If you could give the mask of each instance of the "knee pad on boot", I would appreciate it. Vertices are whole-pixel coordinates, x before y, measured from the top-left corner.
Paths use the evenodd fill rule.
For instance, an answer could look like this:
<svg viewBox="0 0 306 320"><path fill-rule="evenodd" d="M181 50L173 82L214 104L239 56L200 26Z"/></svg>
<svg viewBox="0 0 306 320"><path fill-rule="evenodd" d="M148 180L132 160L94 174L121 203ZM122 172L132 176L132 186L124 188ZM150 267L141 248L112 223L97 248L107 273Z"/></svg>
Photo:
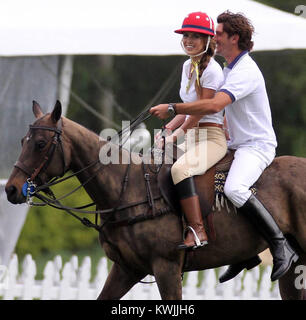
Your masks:
<svg viewBox="0 0 306 320"><path fill-rule="evenodd" d="M191 177L183 180L174 186L178 194L179 198L179 199L183 199L195 196L197 195L196 189L193 177Z"/></svg>

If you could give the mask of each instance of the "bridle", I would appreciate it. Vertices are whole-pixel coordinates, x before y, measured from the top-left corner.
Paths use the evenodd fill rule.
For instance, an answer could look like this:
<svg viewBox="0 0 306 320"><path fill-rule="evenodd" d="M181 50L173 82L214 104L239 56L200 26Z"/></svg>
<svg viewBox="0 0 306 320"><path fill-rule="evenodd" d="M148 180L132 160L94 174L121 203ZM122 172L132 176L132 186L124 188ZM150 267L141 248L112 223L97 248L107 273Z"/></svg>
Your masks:
<svg viewBox="0 0 306 320"><path fill-rule="evenodd" d="M63 166L63 170L61 175L57 176L54 180L64 176L68 168L66 164L65 156L61 138L62 130L62 118L60 118L58 122L57 127L41 126L29 125L30 130L34 130L37 129L50 131L55 133L53 137L49 140L48 144L48 148L43 156L40 164L37 168L29 169L25 164L18 160L13 166L23 171L29 178L26 180L34 186L35 184L35 179L39 179L38 175L42 172L46 170L49 165L51 161L57 146L59 145L61 150L61 154ZM146 120L151 116L148 109L141 113L132 121L130 125L130 129L133 130L142 122ZM127 128L125 128L119 132L117 136L120 137L125 133ZM123 147L121 143L120 148ZM96 161L95 164L100 161ZM130 134L133 132L131 130Z"/></svg>
<svg viewBox="0 0 306 320"><path fill-rule="evenodd" d="M100 165L88 179L79 186L67 194L57 199L49 187L53 186L73 177L100 163L99 159L91 163L87 166L68 176L63 177L69 168L66 163L64 151L61 138L62 132L62 119L60 119L56 127L30 125L30 130L45 130L54 132L54 135L47 144L46 150L42 157L39 165L33 169L28 168L25 164L18 160L14 166L22 171L29 177L23 186L22 191L26 199L26 203L31 206L41 206L48 205L57 209L64 210L74 217L81 221L85 226L94 228L101 232L101 227L97 225L98 214L105 214L109 217L103 225L107 223L113 223L118 225L127 224L131 224L152 218L159 215L169 212L169 208L159 210L155 210L154 202L162 197L152 195L150 183L150 175L146 170L143 163L143 171L146 188L147 199L126 205L122 205L121 201L127 186L130 165L128 165L123 179L119 198L115 207L110 209L100 210L84 210L96 204L92 203L79 207L69 207L62 204L59 200L63 199L87 184L91 180L101 171L102 167ZM55 151L58 145L61 151L62 165L63 167L62 174L52 179L48 183L43 183L38 175L43 173L48 167L54 155ZM122 211L148 202L153 214L141 214L133 218L129 218L111 222L113 216L115 212ZM131 132L135 129L140 122L150 118L147 110L139 115L131 124ZM87 214L96 214L95 224L86 218L81 218L72 212ZM42 201L42 203L35 203L31 200L34 196ZM122 136L125 129L118 133L118 137ZM52 197L47 197L38 192L43 192ZM157 174L159 170L155 172L148 166L152 173ZM36 181L40 182L38 187Z"/></svg>
<svg viewBox="0 0 306 320"><path fill-rule="evenodd" d="M155 201L161 199L163 195L154 196L151 189L150 180L150 174L146 171L143 161L142 163L143 173L145 181L147 199L125 205L120 204L127 186L129 178L130 164L127 166L122 183L119 199L115 207L110 209L90 211L84 209L95 204L93 203L77 208L73 208L62 205L58 198L57 200L49 187L75 176L100 162L98 159L87 166L67 177L62 178L68 169L66 162L61 138L62 132L62 119L59 119L57 127L40 126L30 125L30 130L45 130L54 132L54 136L48 141L46 150L39 165L35 168L31 169L18 160L14 166L22 171L29 177L23 187L23 194L26 196L28 205L33 205L31 198L34 196L44 202L36 205L49 205L57 209L64 210L88 227L96 229L100 234L103 227L108 223L113 223L118 226L123 225L131 225L135 223L154 218L172 212L171 208L167 206L157 210L155 208ZM62 174L54 178L49 182L37 187L35 180L40 180L39 175L47 169L54 155L55 151L58 146L60 147L63 167ZM116 212L124 210L144 204L148 204L148 211L131 218L125 218L115 221L111 221ZM95 224L85 217L81 218L71 211L82 213L92 213L96 215ZM144 112L135 119L133 125L135 128L141 120L151 117ZM100 166L89 179L67 195L69 195L87 183L92 179L100 172L101 166ZM98 225L98 214L109 214L103 224ZM52 199L37 193L39 190L51 195ZM104 238L113 248L113 243ZM149 167L154 174L158 174L159 170L155 172ZM122 136L123 131L118 134ZM139 281L145 283L147 282Z"/></svg>
<svg viewBox="0 0 306 320"><path fill-rule="evenodd" d="M58 209L62 209L68 211L69 208L62 205L57 199L49 187L71 178L97 164L99 160L93 162L79 171L68 176L69 177L62 178L68 170L69 168L67 164L61 138L62 132L62 117L58 122L57 127L41 126L29 125L30 130L44 130L54 132L54 136L47 142L46 150L43 155L40 163L36 168L32 169L28 168L24 163L18 160L14 165L14 166L23 172L29 177L24 184L21 191L26 198L26 203L30 206L55 205L56 203ZM51 162L54 155L55 151L59 145L62 162L62 173L59 175L51 179L52 180L44 184L39 175L39 174L44 172L48 167ZM62 198L66 197L78 189L82 187L87 183L96 175L98 171L89 179L74 190ZM31 200L34 195L45 203L35 203ZM53 198L51 199L38 194L40 190ZM91 203L83 207L88 207L94 205ZM86 218L85 220L84 224L88 224ZM78 217L70 212L69 213L76 217ZM36 182L40 182L39 187Z"/></svg>
<svg viewBox="0 0 306 320"><path fill-rule="evenodd" d="M30 130L44 130L54 132L54 136L48 141L46 150L42 157L40 164L36 168L32 169L28 168L25 164L18 160L13 166L23 171L29 178L27 180L30 184L35 185L35 180L40 180L41 181L38 175L46 170L50 163L56 150L57 146L59 146L61 151L62 165L63 169L61 174L55 178L60 178L65 174L67 169L65 157L62 142L61 136L62 132L62 118L58 122L57 127L39 126L31 125L29 126Z"/></svg>

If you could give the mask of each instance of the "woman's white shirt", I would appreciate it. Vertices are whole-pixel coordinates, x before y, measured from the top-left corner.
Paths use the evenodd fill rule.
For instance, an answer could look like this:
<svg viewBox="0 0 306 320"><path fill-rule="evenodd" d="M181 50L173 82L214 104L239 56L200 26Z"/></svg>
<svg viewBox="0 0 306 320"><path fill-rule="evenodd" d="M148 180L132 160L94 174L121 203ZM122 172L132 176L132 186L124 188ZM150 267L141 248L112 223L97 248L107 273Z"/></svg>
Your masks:
<svg viewBox="0 0 306 320"><path fill-rule="evenodd" d="M201 76L200 81L201 87L218 91L221 87L224 82L224 77L222 69L218 63L212 57L207 66L203 72ZM189 75L191 68L191 59L188 59L183 65L182 72L180 92L180 97L184 103L189 102L195 101L199 99L197 95L195 86L196 80L196 72L194 71L191 78L189 90L186 89L189 83ZM199 122L212 122L220 124L223 124L224 118L224 110L214 114L204 116Z"/></svg>

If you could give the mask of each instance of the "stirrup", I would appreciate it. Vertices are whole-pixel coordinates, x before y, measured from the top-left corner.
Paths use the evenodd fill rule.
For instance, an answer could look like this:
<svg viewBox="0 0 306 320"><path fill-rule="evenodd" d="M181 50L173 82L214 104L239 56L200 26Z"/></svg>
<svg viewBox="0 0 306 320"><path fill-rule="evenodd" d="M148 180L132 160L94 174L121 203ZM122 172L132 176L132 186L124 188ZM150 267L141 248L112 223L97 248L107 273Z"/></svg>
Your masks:
<svg viewBox="0 0 306 320"><path fill-rule="evenodd" d="M208 241L205 240L201 242L199 238L198 237L198 236L195 231L191 226L187 226L186 229L188 229L192 232L194 236L195 242L196 244L191 248L194 250L198 248L208 244Z"/></svg>

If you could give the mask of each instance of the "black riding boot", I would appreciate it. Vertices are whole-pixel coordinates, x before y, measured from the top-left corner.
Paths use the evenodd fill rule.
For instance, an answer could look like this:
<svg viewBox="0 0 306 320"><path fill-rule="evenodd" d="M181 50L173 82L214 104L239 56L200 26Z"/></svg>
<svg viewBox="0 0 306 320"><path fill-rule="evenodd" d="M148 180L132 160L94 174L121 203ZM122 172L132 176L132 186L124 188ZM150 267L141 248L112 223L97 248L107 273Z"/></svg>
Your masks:
<svg viewBox="0 0 306 320"><path fill-rule="evenodd" d="M180 200L181 207L188 225L185 231L186 237L184 237L184 242L178 246L178 249L195 249L201 247L207 243L207 235L205 231L201 212L199 199L196 191L194 181L192 176L180 182L175 186Z"/></svg>
<svg viewBox="0 0 306 320"><path fill-rule="evenodd" d="M219 277L219 282L222 283L232 279L233 278L246 268L248 270L249 270L255 267L260 264L262 260L260 258L257 254L256 256L238 263L230 265L226 271Z"/></svg>
<svg viewBox="0 0 306 320"><path fill-rule="evenodd" d="M289 269L293 261L296 262L298 258L297 254L289 244L273 218L260 201L253 195L252 195L243 206L239 209L242 214L249 220L262 235L269 245L270 251L273 257L273 267L271 276L271 280L274 281L282 277Z"/></svg>

